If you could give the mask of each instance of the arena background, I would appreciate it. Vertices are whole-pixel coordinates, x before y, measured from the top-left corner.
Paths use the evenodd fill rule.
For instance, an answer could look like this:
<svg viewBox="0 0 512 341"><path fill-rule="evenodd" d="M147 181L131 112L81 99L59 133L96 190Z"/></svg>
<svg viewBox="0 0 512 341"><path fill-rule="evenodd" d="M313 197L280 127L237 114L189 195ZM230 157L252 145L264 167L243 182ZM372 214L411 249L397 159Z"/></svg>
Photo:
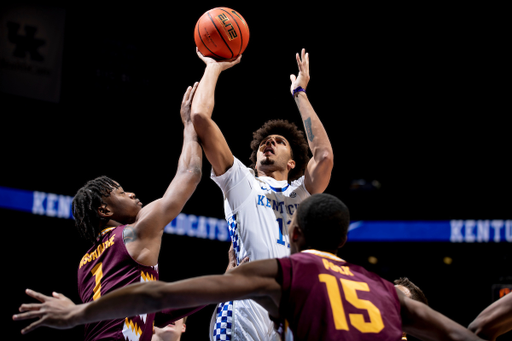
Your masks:
<svg viewBox="0 0 512 341"><path fill-rule="evenodd" d="M179 109L184 90L202 77L204 66L195 53L193 30L196 20L208 9L219 6L233 7L245 17L252 35L241 64L223 73L218 84L214 118L224 133L233 153L244 162L249 162L251 133L268 119L282 118L302 124L290 92L289 74L298 72L294 55L304 46L310 54L311 74L308 95L329 134L335 155L335 167L327 192L338 196L350 207L353 221L510 220L509 131L505 118L504 40L499 8L414 5L346 5L318 2L300 2L272 4L227 2L187 2L165 6L144 3L115 5L102 2L78 2L38 1L23 5L19 2L2 2L0 36L1 187L71 196L88 180L103 174L112 177L147 203L161 196L174 175L183 137ZM405 275L423 289L432 307L465 326L492 301L491 285L511 282L509 242L495 243L492 239L487 242L349 242L338 255L353 263L360 264L391 281ZM80 340L83 328L62 331L42 329L23 337L18 332L27 323L10 320L20 303L28 301L23 289L29 287L47 294L57 290L77 302L76 273L78 262L90 246L79 238L71 220L2 208L0 212L2 222L7 303L3 305L2 316L9 340ZM229 242L165 234L160 259L161 280L168 281L225 271ZM203 179L183 213L223 219L222 193L209 178L210 166L204 158ZM213 305L190 317L183 340L205 340ZM13 55L22 38L30 44L24 55ZM32 36L22 25L38 28ZM18 31L5 23L19 21Z"/></svg>

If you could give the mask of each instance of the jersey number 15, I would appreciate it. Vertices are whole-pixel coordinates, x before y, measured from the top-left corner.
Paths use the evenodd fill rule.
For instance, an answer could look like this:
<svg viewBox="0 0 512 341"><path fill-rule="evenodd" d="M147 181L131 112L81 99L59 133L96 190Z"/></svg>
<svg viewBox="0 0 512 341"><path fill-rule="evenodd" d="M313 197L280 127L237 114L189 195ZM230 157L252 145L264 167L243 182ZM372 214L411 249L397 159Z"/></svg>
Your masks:
<svg viewBox="0 0 512 341"><path fill-rule="evenodd" d="M371 321L365 322L363 314L349 314L350 324L362 333L379 333L384 327L384 325L380 311L373 303L367 300L359 299L357 295L357 291L370 291L368 284L364 282L358 282L340 278L344 294L346 299L350 304L359 309L366 310ZM343 306L339 285L336 277L329 274L319 274L319 281L325 283L333 315L335 326L337 330L349 330L346 315Z"/></svg>

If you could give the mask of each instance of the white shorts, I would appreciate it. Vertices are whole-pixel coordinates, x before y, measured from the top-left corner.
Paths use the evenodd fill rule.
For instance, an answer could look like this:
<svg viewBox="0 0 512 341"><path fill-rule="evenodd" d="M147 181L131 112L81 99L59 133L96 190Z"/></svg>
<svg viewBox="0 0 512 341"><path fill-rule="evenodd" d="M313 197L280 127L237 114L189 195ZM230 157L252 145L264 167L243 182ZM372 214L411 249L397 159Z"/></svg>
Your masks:
<svg viewBox="0 0 512 341"><path fill-rule="evenodd" d="M212 315L210 326L210 341L224 340L245 341L281 341L280 336L274 328L274 322L270 320L267 310L257 303L252 300L243 300L237 301L227 302L218 306ZM224 315L223 323L221 317L217 315ZM232 304L232 306L227 305Z"/></svg>

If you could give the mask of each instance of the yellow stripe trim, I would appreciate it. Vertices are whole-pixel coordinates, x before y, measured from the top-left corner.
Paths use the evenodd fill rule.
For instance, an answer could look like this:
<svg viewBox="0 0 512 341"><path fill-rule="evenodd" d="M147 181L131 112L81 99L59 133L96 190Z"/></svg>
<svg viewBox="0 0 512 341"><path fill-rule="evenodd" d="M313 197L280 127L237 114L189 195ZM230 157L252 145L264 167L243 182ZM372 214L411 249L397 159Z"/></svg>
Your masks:
<svg viewBox="0 0 512 341"><path fill-rule="evenodd" d="M102 236L114 229L117 227L108 227L104 229L98 234L97 239L98 239Z"/></svg>
<svg viewBox="0 0 512 341"><path fill-rule="evenodd" d="M320 251L312 249L307 249L309 250L304 250L300 252L314 254L321 257L328 258L332 260L343 262L347 262L333 254L328 252Z"/></svg>

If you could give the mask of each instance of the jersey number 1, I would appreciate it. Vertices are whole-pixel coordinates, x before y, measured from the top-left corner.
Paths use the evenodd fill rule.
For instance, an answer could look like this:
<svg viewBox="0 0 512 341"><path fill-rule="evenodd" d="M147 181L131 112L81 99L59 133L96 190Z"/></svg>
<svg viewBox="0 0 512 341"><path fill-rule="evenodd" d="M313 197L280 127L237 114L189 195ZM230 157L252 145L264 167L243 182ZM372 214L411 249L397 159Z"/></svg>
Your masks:
<svg viewBox="0 0 512 341"><path fill-rule="evenodd" d="M357 295L357 291L370 291L367 283L348 280L340 278L344 294L346 299L350 304L359 309L366 310L370 319L370 322L365 322L363 314L349 314L350 324L362 333L379 333L384 327L384 325L380 311L374 304L367 300L359 299ZM349 330L349 328L344 310L337 278L329 274L319 274L319 281L325 283L332 311L336 329L339 330Z"/></svg>
<svg viewBox="0 0 512 341"><path fill-rule="evenodd" d="M93 300L96 300L101 297L101 280L103 276L102 267L102 262L99 262L91 271L92 274L95 278L95 286L93 289Z"/></svg>
<svg viewBox="0 0 512 341"><path fill-rule="evenodd" d="M276 219L276 220L278 223L279 235L279 239L277 239L277 243L281 245L286 245L286 243L288 248L290 248L290 244L289 243L287 244L286 241L285 242L283 234L284 228L283 219L281 218ZM287 224L289 225L291 222L290 220Z"/></svg>

